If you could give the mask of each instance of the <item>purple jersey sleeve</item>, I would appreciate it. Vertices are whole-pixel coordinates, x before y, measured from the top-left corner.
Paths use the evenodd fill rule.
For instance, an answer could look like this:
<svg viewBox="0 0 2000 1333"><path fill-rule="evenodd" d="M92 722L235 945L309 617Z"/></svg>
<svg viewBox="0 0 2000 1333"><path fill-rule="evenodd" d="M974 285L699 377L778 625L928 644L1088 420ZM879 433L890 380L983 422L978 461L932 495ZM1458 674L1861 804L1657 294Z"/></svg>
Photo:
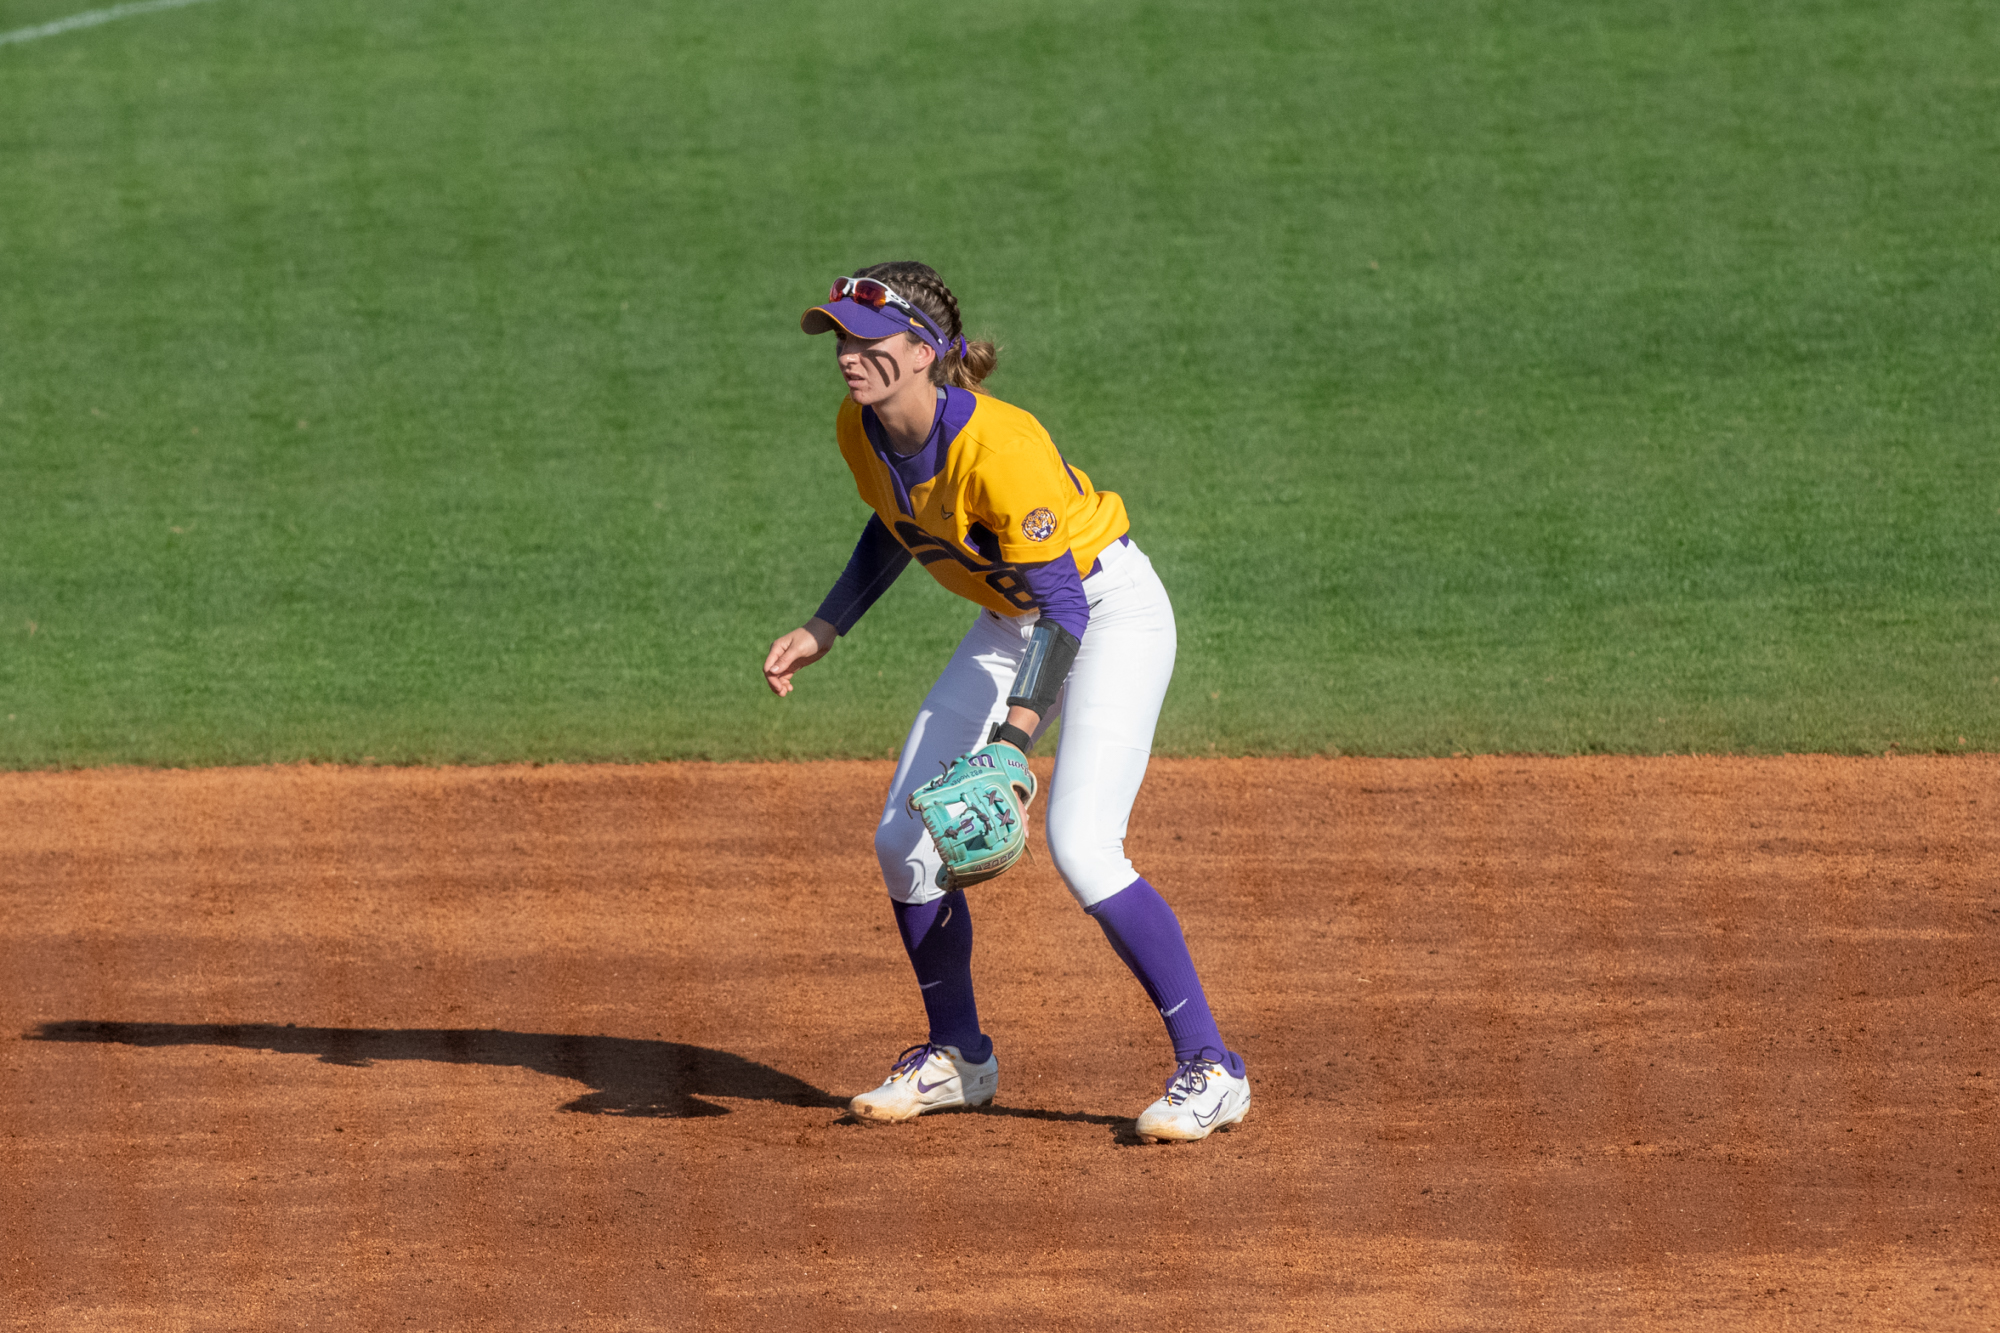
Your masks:
<svg viewBox="0 0 2000 1333"><path fill-rule="evenodd" d="M1065 555L1053 561L1019 567L1029 589L1037 599L1042 616L1068 631L1078 640L1082 640L1090 619L1090 608L1074 558Z"/></svg>
<svg viewBox="0 0 2000 1333"><path fill-rule="evenodd" d="M816 612L817 617L833 625L843 637L896 579L911 560L911 554L890 532L879 516L871 516L843 572Z"/></svg>

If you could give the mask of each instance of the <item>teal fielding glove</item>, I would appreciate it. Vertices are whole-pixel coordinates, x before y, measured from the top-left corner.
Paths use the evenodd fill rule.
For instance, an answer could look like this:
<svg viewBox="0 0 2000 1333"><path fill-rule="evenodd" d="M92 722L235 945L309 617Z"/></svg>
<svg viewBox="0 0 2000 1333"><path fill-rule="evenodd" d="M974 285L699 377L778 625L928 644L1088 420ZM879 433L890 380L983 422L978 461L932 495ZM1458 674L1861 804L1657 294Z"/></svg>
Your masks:
<svg viewBox="0 0 2000 1333"><path fill-rule="evenodd" d="M958 890L996 877L1011 867L1026 850L1027 828L1026 809L1037 793L1037 782L1022 753L1012 745L996 741L953 761L943 774L910 795L909 809L922 819L942 860L936 884L945 890Z"/></svg>

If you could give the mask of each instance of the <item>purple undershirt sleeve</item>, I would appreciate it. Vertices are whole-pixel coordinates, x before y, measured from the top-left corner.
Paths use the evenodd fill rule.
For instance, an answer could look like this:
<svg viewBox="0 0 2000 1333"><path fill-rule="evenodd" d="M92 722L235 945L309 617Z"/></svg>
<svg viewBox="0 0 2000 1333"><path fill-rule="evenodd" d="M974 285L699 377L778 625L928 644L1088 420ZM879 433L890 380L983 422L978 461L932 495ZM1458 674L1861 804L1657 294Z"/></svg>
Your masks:
<svg viewBox="0 0 2000 1333"><path fill-rule="evenodd" d="M1090 618L1090 607L1082 587L1082 580L1073 556L1065 555L1044 564L1019 566L1025 581L1037 600L1042 616L1068 631L1078 640L1082 640Z"/></svg>
<svg viewBox="0 0 2000 1333"><path fill-rule="evenodd" d="M843 572L816 612L817 617L833 625L843 637L896 579L911 560L910 552L893 536L878 515L870 518Z"/></svg>

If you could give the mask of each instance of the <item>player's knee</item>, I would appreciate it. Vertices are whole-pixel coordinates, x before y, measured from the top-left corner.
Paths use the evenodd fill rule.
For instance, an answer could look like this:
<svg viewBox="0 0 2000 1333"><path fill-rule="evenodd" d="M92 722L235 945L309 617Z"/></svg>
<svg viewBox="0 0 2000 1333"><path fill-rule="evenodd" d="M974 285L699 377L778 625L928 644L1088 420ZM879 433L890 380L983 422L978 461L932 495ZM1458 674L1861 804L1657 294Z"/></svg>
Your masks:
<svg viewBox="0 0 2000 1333"><path fill-rule="evenodd" d="M1106 837L1100 829L1069 826L1065 821L1052 818L1047 830L1050 852L1056 867L1073 897L1086 909L1118 892L1133 881L1134 870L1123 852L1122 839Z"/></svg>
<svg viewBox="0 0 2000 1333"><path fill-rule="evenodd" d="M878 825L874 840L875 852L885 880L893 890L899 879L907 877L907 866L916 850L915 844L907 829L896 827L900 823L912 822L889 819Z"/></svg>
<svg viewBox="0 0 2000 1333"><path fill-rule="evenodd" d="M913 820L891 818L878 826L875 836L875 849L884 884L892 898L906 904L928 901L942 894L932 881L936 869L925 853L929 846L928 837L921 824Z"/></svg>

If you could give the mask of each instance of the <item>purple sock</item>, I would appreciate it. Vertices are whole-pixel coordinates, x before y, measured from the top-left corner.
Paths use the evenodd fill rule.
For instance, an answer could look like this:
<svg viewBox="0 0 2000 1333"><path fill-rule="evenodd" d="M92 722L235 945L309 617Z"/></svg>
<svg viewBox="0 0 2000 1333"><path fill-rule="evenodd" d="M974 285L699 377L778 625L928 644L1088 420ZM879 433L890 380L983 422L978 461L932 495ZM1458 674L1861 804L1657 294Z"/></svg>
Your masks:
<svg viewBox="0 0 2000 1333"><path fill-rule="evenodd" d="M930 903L911 905L891 900L900 934L917 977L930 1025L928 1040L935 1044L956 1046L968 1061L982 1062L991 1055L991 1042L980 1031L971 975L973 932L963 892L954 892Z"/></svg>
<svg viewBox="0 0 2000 1333"><path fill-rule="evenodd" d="M1241 1078L1244 1062L1224 1046L1192 961L1178 918L1157 891L1141 877L1124 889L1086 910L1098 923L1116 953L1137 978L1165 1022L1178 1060L1185 1061L1206 1053Z"/></svg>

